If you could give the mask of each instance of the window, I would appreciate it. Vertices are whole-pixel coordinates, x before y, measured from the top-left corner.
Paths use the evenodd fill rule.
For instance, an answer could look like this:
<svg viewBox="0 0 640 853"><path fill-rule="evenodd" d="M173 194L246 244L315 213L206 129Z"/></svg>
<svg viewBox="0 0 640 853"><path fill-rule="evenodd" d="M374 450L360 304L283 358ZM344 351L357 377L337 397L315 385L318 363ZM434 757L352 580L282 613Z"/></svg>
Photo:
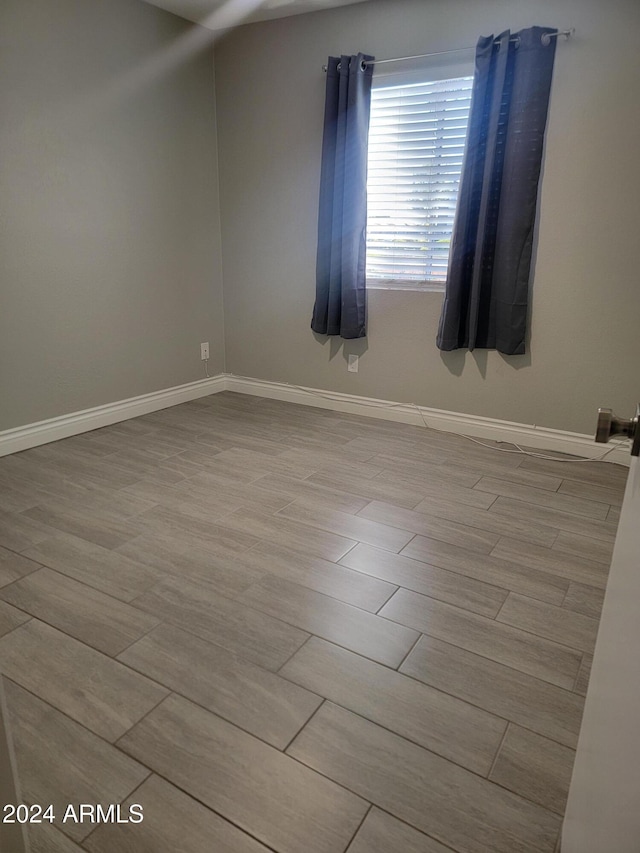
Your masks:
<svg viewBox="0 0 640 853"><path fill-rule="evenodd" d="M468 123L473 78L466 65L467 76L449 76L445 79L432 79L439 74L422 70L417 81L415 71L404 75L374 76L372 95L368 155L367 281L368 287L429 290L442 290L446 279L447 267Z"/></svg>

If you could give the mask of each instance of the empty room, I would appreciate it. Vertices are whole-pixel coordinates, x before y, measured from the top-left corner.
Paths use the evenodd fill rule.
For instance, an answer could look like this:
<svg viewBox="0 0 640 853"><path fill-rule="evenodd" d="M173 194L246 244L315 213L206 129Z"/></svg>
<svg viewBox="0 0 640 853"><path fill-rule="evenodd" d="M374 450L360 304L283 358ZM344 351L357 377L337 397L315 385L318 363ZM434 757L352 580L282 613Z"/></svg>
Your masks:
<svg viewBox="0 0 640 853"><path fill-rule="evenodd" d="M638 619L640 476L637 225L640 220L639 4L634 0L54 0L0 0L0 853L638 853L640 830Z"/></svg>

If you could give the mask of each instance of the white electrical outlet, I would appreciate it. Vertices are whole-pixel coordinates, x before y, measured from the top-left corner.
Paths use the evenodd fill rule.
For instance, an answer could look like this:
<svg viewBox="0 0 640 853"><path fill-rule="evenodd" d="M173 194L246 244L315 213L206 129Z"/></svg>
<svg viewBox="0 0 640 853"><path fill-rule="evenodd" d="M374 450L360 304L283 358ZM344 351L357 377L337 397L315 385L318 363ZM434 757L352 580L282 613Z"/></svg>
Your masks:
<svg viewBox="0 0 640 853"><path fill-rule="evenodd" d="M201 360L208 360L209 358L209 342L205 342L200 344L201 350Z"/></svg>
<svg viewBox="0 0 640 853"><path fill-rule="evenodd" d="M349 354L348 357L348 372L358 372L359 366L359 355Z"/></svg>

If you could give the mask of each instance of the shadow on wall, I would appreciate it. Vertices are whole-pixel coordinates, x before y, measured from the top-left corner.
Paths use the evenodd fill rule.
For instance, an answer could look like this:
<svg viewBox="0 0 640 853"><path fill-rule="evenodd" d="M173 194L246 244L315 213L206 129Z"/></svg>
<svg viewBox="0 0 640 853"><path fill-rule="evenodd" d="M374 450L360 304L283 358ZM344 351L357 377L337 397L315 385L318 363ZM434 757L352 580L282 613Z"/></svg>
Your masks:
<svg viewBox="0 0 640 853"><path fill-rule="evenodd" d="M439 352L441 360L447 369L453 375L461 377L467 357L475 362L481 377L486 378L489 353L494 351L479 349L470 352L465 349ZM527 352L521 355L505 355L501 353L496 353L508 366L515 370L531 367L531 356L527 345Z"/></svg>
<svg viewBox="0 0 640 853"><path fill-rule="evenodd" d="M482 349L477 349L471 352L465 349L449 351L438 351L442 362L451 375L461 377L467 361L475 362L479 375L484 379L487 375L489 353L494 351ZM329 346L329 362L341 354L347 364L350 355L362 356L368 349L368 338L346 340L338 336L326 336L312 331L313 338L324 347ZM529 345L529 340L527 340L527 351L521 355L506 355L496 352L497 356L503 360L505 364L515 370L519 370L530 367L532 362Z"/></svg>
<svg viewBox="0 0 640 853"><path fill-rule="evenodd" d="M316 341L324 346L329 345L329 362L341 353L346 363L350 355L362 356L368 349L368 343L367 338L361 338L350 340L346 340L338 336L326 336L312 331L312 335Z"/></svg>

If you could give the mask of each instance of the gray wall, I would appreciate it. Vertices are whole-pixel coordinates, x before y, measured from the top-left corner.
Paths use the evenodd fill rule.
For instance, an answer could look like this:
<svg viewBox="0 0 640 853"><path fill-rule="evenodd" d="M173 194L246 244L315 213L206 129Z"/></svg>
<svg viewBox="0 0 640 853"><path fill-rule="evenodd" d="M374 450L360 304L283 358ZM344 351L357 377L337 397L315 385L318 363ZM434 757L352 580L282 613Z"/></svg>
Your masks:
<svg viewBox="0 0 640 853"><path fill-rule="evenodd" d="M208 340L211 346L210 374L224 370L224 357L213 67L211 46L196 48L198 28L138 0L1 0L0 17L0 430L203 378L199 343Z"/></svg>
<svg viewBox="0 0 640 853"><path fill-rule="evenodd" d="M635 372L640 290L634 252L640 215L640 115L631 98L640 80L640 6L633 0L383 0L241 27L216 45L216 88L219 134L225 314L223 323L214 87L211 49L198 42L198 29L139 0L2 0L0 14L0 430L202 378L199 342L211 341L210 374L226 369L233 373L589 433L599 404L628 415L640 394ZM558 48L542 194L539 244L533 292L531 346L527 356L506 359L493 352L440 354L434 343L442 298L440 294L370 291L369 339L348 344L315 338L308 327L314 296L315 249L324 77L320 69L329 53L369 50L381 58L472 45L479 34L535 24L577 27L576 39ZM358 375L345 370L349 351L362 354Z"/></svg>
<svg viewBox="0 0 640 853"><path fill-rule="evenodd" d="M640 115L634 95L640 82L640 4L632 0L403 0L374 0L365 4L241 27L216 46L216 90L218 111L227 371L239 374L581 432L593 432L596 407L609 404L627 416L640 398L636 356L640 313L640 285L636 249L640 216ZM534 24L577 28L576 38L558 46L542 189L539 240L533 292L531 345L527 356L505 358L494 352L439 354L434 342L442 298L441 294L371 291L369 297L369 336L366 342L348 343L316 339L308 327L314 298L315 250L324 86L321 68L328 54L368 51L381 58L473 45L479 35ZM358 375L346 372L346 353L362 353Z"/></svg>

